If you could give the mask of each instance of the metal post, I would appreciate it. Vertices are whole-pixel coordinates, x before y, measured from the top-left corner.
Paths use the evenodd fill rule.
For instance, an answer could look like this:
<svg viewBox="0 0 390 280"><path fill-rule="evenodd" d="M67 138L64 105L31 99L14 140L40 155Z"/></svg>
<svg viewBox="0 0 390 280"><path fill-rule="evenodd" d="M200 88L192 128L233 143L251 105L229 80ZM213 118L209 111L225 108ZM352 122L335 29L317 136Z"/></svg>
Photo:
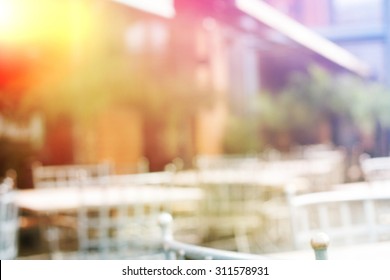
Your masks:
<svg viewBox="0 0 390 280"><path fill-rule="evenodd" d="M159 217L158 222L162 232L162 239L163 241L167 240L171 240L173 239L172 228L172 223L173 219L170 213L161 213Z"/></svg>
<svg viewBox="0 0 390 280"><path fill-rule="evenodd" d="M315 253L315 259L318 260L326 260L328 259L327 250L329 243L329 238L327 234L320 232L322 233L317 233L311 240L311 245Z"/></svg>
<svg viewBox="0 0 390 280"><path fill-rule="evenodd" d="M159 225L161 229L162 235L162 243L165 256L165 259L171 259L171 252L169 247L166 243L166 241L168 241L173 240L172 227L172 223L173 219L171 215L168 213L163 213L159 216L158 221Z"/></svg>

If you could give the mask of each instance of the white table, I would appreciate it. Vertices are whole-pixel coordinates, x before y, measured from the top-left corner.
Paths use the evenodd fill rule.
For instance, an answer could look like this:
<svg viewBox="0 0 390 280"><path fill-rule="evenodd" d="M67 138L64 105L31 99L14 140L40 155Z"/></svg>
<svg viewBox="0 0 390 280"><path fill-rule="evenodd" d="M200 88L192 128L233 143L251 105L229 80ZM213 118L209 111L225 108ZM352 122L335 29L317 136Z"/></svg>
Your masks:
<svg viewBox="0 0 390 280"><path fill-rule="evenodd" d="M132 185L111 185L101 186L64 187L24 190L18 190L16 197L16 202L19 208L26 211L39 218L39 225L43 234L40 241L42 245L49 248L50 257L62 255L61 248L70 249L78 251L89 246L110 246L116 246L117 239L127 243L131 241L143 246L158 241L161 234L158 227L157 218L160 211L170 211L173 215L181 213L177 210L183 204L197 207L199 202L203 197L202 189L196 188ZM76 237L78 241L79 247L63 247L58 244L71 244ZM112 236L107 235L108 232L125 233Z"/></svg>
<svg viewBox="0 0 390 280"><path fill-rule="evenodd" d="M114 186L105 187L97 186L91 186L79 188L68 187L60 188L20 190L17 193L16 201L19 208L38 213L47 213L59 211L75 210L82 206L89 207L98 207L102 205L112 206L123 205L156 204L181 202L193 202L200 201L203 197L203 193L201 189L197 188L191 188L151 186Z"/></svg>

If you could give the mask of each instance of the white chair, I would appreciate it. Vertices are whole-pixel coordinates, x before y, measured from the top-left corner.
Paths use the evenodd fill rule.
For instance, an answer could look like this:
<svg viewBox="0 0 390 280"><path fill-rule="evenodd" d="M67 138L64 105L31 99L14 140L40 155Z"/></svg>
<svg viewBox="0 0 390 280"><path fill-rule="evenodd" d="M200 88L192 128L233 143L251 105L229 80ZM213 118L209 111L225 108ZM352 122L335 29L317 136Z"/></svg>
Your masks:
<svg viewBox="0 0 390 280"><path fill-rule="evenodd" d="M262 218L259 212L261 204L264 198L264 190L256 184L238 183L229 183L207 182L202 177L202 171L200 171L199 178L199 184L205 192L205 198L203 202L201 217L202 234L207 245L224 249L235 250L248 253L253 251L251 239L261 234Z"/></svg>
<svg viewBox="0 0 390 280"><path fill-rule="evenodd" d="M371 182L376 181L389 180L390 178L390 157L371 157L367 154L362 154L359 158L360 165L363 176L366 181Z"/></svg>
<svg viewBox="0 0 390 280"><path fill-rule="evenodd" d="M159 217L159 224L161 228L162 238L161 237L162 245L164 251L165 259L195 260L238 260L261 259L265 259L267 258L258 255L254 255L235 252L224 250L220 250L191 244L183 242L176 241L176 237L172 230L172 216L168 213L162 213Z"/></svg>
<svg viewBox="0 0 390 280"><path fill-rule="evenodd" d="M196 243L200 242L200 236L199 232L200 228L200 216L199 212L200 206L200 201L192 201L174 202L164 201L159 205L154 205L153 208L148 210L154 212L163 210L168 212L175 216L176 223L175 224L175 233L179 240L183 241ZM185 188L188 184L181 185L177 180L177 176L181 173L184 166L183 161L179 158L175 158L172 162L166 165L164 171L158 172L151 172L145 173L114 176L112 183L127 186L131 185L138 186L154 186L158 188L162 187L172 193L172 197L174 193L173 187ZM157 190L155 194L158 198L159 194ZM197 184L195 180L192 186Z"/></svg>
<svg viewBox="0 0 390 280"><path fill-rule="evenodd" d="M16 193L13 189L14 181L10 178L6 178L0 186L0 259L16 259L18 252L18 230L19 226L18 215L18 211L17 207L15 203L15 197Z"/></svg>
<svg viewBox="0 0 390 280"><path fill-rule="evenodd" d="M244 170L253 169L257 167L262 163L256 156L252 155L197 155L193 161L194 166L199 170L238 170L236 169Z"/></svg>
<svg viewBox="0 0 390 280"><path fill-rule="evenodd" d="M97 164L55 165L43 165L39 162L35 162L32 167L33 184L35 188L52 188L69 187L78 188L83 185L87 185L100 186L109 183L112 167L110 163L106 162ZM74 231L77 222L77 218L74 213L51 213L46 219L40 221L36 226L40 232L42 241L47 243L49 252L52 256L61 251L61 247L75 248L76 239L76 235ZM23 220L28 222L36 218L24 215Z"/></svg>
<svg viewBox="0 0 390 280"><path fill-rule="evenodd" d="M49 165L45 166L38 162L37 162L32 165L33 184L35 188L69 187L75 186L79 186L81 180L85 183L101 185L107 182L112 172L112 168L110 164L106 162L97 164L75 165Z"/></svg>
<svg viewBox="0 0 390 280"><path fill-rule="evenodd" d="M147 204L140 199L139 203L129 205L120 199L125 197L126 188L131 188L134 186L125 186L113 189L108 186L80 186L79 191L79 195L80 207L73 212L71 211L61 213L62 217L73 217L65 227L71 231L67 240L57 234L63 232L64 227L55 223L51 223L51 227L53 240L51 240L52 246L51 258L56 259L131 259L153 254L158 251L160 244L158 243L160 232L157 221L157 217L161 209L159 202L155 205L151 203ZM115 203L110 200L114 197ZM56 225L59 230L55 231ZM93 204L89 202L92 198Z"/></svg>
<svg viewBox="0 0 390 280"><path fill-rule="evenodd" d="M177 241L175 236L172 232L172 216L167 213L162 213L159 217L159 223L161 228L162 236L161 240L165 258L169 260L175 259L176 260L267 260L271 259L270 257L254 254L248 254L225 250L221 250ZM316 260L327 260L327 248L329 244L329 239L327 235L323 233L315 234L310 241L312 248L314 251ZM257 275L268 275L268 271L262 268L257 271ZM279 259L277 258L271 258L274 259Z"/></svg>
<svg viewBox="0 0 390 280"><path fill-rule="evenodd" d="M150 164L149 160L145 157L141 157L137 162L133 163L120 164L116 163L112 168L115 172L115 174L132 174L145 173L150 172Z"/></svg>
<svg viewBox="0 0 390 280"><path fill-rule="evenodd" d="M334 246L350 245L360 243L366 243L390 240L390 223L389 219L390 213L390 193L388 189L382 186L377 188L373 187L354 189L353 188L340 190L314 193L299 195L291 195L289 199L289 208L291 216L291 226L295 249L303 249L312 235L316 232L321 231L326 232L330 237Z"/></svg>
<svg viewBox="0 0 390 280"><path fill-rule="evenodd" d="M340 184L345 182L346 176L346 154L345 150L341 149L324 150L316 149L308 150L305 151L304 155L304 159L310 160L313 164L313 169L316 163L317 166L327 166L329 170L324 174L324 178L320 178L326 186L324 187L328 187L335 184Z"/></svg>

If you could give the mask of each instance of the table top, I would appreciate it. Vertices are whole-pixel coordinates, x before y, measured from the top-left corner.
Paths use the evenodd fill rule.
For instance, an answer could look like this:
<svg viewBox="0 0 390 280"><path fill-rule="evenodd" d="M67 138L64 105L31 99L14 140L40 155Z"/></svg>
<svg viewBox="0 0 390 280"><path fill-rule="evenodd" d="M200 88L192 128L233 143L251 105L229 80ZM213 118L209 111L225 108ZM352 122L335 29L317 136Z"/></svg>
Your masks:
<svg viewBox="0 0 390 280"><path fill-rule="evenodd" d="M294 206L304 205L337 202L379 200L390 200L390 181L379 181L374 184L370 182L362 182L350 183L334 185L329 191L308 193L294 196L291 202Z"/></svg>
<svg viewBox="0 0 390 280"><path fill-rule="evenodd" d="M199 201L203 198L203 192L200 188L188 187L174 187L152 186L118 186L114 185L104 187L100 186L66 187L22 190L17 191L16 202L19 208L35 212L49 212L73 210L83 206L90 207L98 207L102 205L113 206L119 205L160 204L174 202Z"/></svg>

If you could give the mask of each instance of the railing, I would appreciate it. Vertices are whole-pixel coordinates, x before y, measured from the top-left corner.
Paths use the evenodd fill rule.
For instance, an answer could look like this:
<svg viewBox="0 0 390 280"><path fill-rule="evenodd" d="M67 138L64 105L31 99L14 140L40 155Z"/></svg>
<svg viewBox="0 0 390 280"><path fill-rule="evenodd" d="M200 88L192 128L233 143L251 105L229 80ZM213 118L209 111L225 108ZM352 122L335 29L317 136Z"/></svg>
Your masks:
<svg viewBox="0 0 390 280"><path fill-rule="evenodd" d="M269 258L260 255L239 253L235 252L204 247L180 242L174 240L171 228L173 220L171 215L167 213L162 213L159 218L159 223L162 233L162 245L166 259L171 260L173 259L186 260L251 260L260 259L265 260ZM316 260L327 260L327 250L329 243L329 237L324 233L318 233L311 239L311 245L314 251Z"/></svg>
<svg viewBox="0 0 390 280"><path fill-rule="evenodd" d="M390 199L390 191L387 186L387 182L375 185L371 184L370 187L350 189L345 184L345 189L340 190L299 195L290 195L289 201L291 218L292 232L294 243L296 249L302 248L306 246L306 241L315 231L326 231L332 240L332 243L342 245L390 240L390 209L389 205Z"/></svg>
<svg viewBox="0 0 390 280"><path fill-rule="evenodd" d="M15 203L15 196L16 194L13 188L14 187L14 183L13 179L7 177L0 185L0 259L13 259L17 256L18 246L17 240L18 226L18 209Z"/></svg>

